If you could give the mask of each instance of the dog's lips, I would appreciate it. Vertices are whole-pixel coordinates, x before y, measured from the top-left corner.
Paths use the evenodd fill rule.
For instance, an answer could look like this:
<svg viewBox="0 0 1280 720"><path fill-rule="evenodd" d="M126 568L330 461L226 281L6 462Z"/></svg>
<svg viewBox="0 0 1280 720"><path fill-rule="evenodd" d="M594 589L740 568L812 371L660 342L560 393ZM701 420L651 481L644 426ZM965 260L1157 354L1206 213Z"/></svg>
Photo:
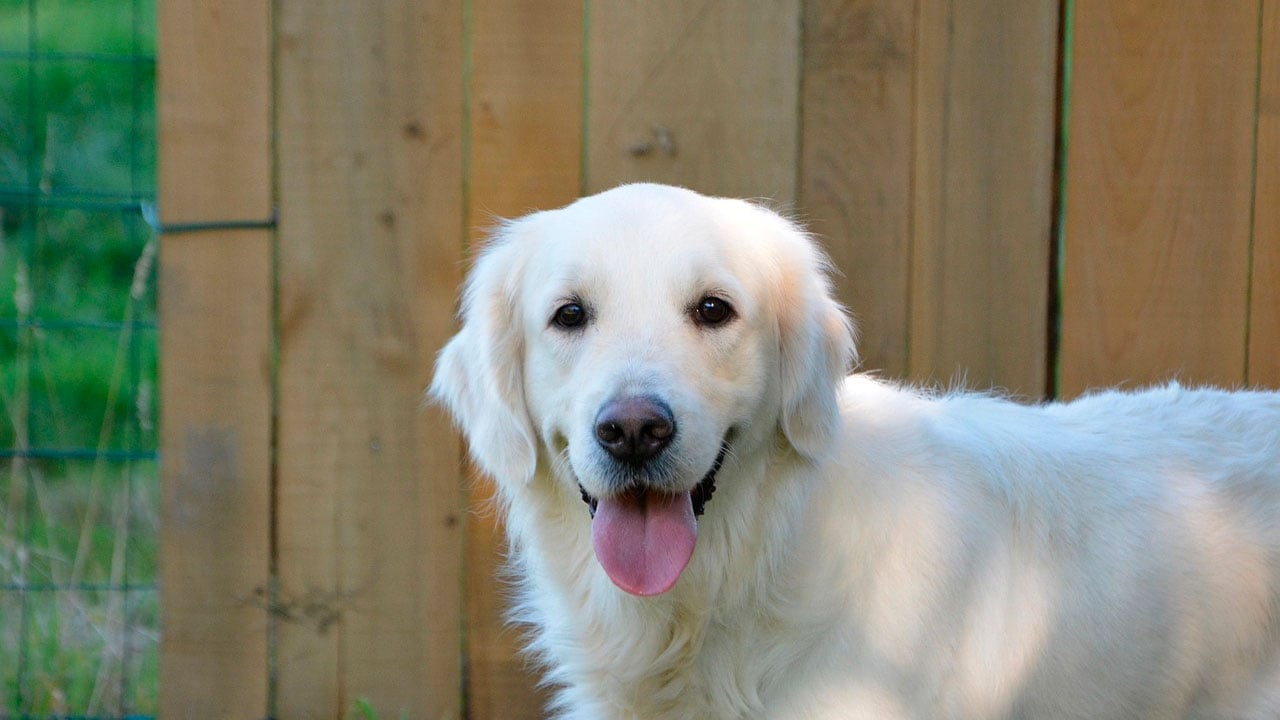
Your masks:
<svg viewBox="0 0 1280 720"><path fill-rule="evenodd" d="M695 517L705 514L705 506L715 492L715 478L727 454L729 447L729 433L726 437L712 466L699 483L689 492ZM579 482L578 487L583 502L587 505L590 516L594 519L598 505L598 499L592 495Z"/></svg>

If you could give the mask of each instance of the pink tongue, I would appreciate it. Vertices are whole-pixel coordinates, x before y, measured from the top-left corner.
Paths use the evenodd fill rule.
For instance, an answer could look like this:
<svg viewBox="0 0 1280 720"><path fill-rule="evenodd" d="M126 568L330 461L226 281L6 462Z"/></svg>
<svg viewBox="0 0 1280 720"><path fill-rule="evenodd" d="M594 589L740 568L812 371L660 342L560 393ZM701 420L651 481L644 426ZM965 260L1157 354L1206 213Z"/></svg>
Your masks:
<svg viewBox="0 0 1280 720"><path fill-rule="evenodd" d="M599 500L592 526L592 538L596 557L613 582L622 589L635 595L646 596L661 594L671 589L690 560L696 541L697 529L689 492L675 495L631 493L620 497Z"/></svg>

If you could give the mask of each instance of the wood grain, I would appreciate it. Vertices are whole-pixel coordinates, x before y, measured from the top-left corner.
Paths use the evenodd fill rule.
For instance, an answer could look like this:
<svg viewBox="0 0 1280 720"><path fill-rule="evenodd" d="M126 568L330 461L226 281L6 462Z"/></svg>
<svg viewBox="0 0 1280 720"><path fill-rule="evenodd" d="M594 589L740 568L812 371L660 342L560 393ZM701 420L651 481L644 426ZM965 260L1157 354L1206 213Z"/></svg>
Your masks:
<svg viewBox="0 0 1280 720"><path fill-rule="evenodd" d="M1256 175L1253 199L1252 273L1247 380L1250 384L1280 389L1280 1L1263 0L1262 26L1255 171Z"/></svg>
<svg viewBox="0 0 1280 720"><path fill-rule="evenodd" d="M1092 0L1076 3L1066 182L1066 222L1062 281L1061 392L1068 397L1096 385L1161 381L1175 376L1187 382L1235 385L1244 381L1248 270L1259 13L1258 2Z"/></svg>
<svg viewBox="0 0 1280 720"><path fill-rule="evenodd" d="M800 8L797 0L761 3L744 0L659 0L647 2L632 1L591 4L587 32L588 86L586 188L593 193L626 182L644 180L682 185L708 194L766 198L786 207L795 201L798 134Z"/></svg>
<svg viewBox="0 0 1280 720"><path fill-rule="evenodd" d="M158 95L160 159L159 170L163 218L166 223L230 220L267 220L272 209L271 170L271 45L269 8L250 0L212 2L205 0L174 0L157 6L159 29Z"/></svg>
<svg viewBox="0 0 1280 720"><path fill-rule="evenodd" d="M1052 218L1056 104L1056 56L1059 16L1058 3L1051 0L1012 3L997 1L919 3L917 46L909 370L915 379L946 384L963 377L972 388L1000 387L1027 397L1041 397L1047 387L1047 297Z"/></svg>
<svg viewBox="0 0 1280 720"><path fill-rule="evenodd" d="M571 0L471 0L469 33L471 50L470 93L469 224L473 239L485 233L495 217L515 217L534 210L558 207L574 200L580 191L582 159L582 44L583 2Z"/></svg>
<svg viewBox="0 0 1280 720"><path fill-rule="evenodd" d="M476 240L493 224L493 217L514 217L532 210L558 207L575 200L581 185L582 107L582 37L583 3L579 0L534 1L472 0L470 7L470 136L468 224ZM470 490L467 532L465 608L466 612L467 714L474 720L518 720L544 717L548 692L538 688L538 672L519 654L520 634L504 622L510 591L499 578L506 545L502 527L489 501L494 491L490 479L478 477Z"/></svg>
<svg viewBox="0 0 1280 720"><path fill-rule="evenodd" d="M460 278L462 85L461 8L457 0L373 2L282 2L277 12L279 85L276 100L280 198L279 261L278 557L281 619L278 655L278 711L281 718L344 718L362 698L382 717L453 718L461 717L461 606L462 504L459 445L444 415L421 402L435 353L453 329L453 297Z"/></svg>
<svg viewBox="0 0 1280 720"><path fill-rule="evenodd" d="M259 718L268 715L268 618L264 608L269 583L271 283L271 234L266 231L226 231L161 237L160 293L161 387L162 531L160 542L161 603L164 620L160 660L160 714L166 717L185 717L196 711L207 718ZM267 219L271 210L270 123L271 66L268 5L244 0L217 3L176 0L159 5L158 119L159 185L163 223Z"/></svg>
<svg viewBox="0 0 1280 720"><path fill-rule="evenodd" d="M914 111L915 3L909 0L812 0L804 4L801 149L798 206L804 223L822 240L840 273L836 278L837 293L857 319L862 367L900 378L906 374L910 257L912 154Z"/></svg>

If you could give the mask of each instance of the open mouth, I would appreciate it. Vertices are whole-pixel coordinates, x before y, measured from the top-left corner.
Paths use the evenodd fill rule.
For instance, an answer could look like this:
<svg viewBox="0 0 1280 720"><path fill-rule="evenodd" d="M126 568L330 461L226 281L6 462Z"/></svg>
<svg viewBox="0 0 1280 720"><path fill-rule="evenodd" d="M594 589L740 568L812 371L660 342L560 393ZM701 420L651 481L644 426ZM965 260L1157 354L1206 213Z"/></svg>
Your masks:
<svg viewBox="0 0 1280 720"><path fill-rule="evenodd" d="M727 454L729 444L727 436L712 466L696 487L687 492L673 493L635 488L607 498L595 498L579 486L592 518L592 542L597 559L615 585L629 593L641 596L658 595L672 589L691 559L697 536L697 516L702 514L715 489L715 478Z"/></svg>
<svg viewBox="0 0 1280 720"><path fill-rule="evenodd" d="M724 461L729 447L728 438L726 437L711 467L698 484L690 492L690 498L694 516L699 517L704 514L706 504L711 498L715 490L715 478ZM579 488L582 499L587 505L590 516L594 519L599 505L598 499L588 493L584 487L579 483ZM638 492L633 490L627 492Z"/></svg>

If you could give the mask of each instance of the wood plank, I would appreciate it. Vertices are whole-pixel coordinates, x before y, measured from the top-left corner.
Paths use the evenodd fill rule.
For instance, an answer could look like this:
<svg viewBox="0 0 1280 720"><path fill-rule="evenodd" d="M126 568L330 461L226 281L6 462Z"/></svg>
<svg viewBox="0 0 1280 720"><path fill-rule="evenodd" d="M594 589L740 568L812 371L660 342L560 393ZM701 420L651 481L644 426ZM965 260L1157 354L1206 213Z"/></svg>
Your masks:
<svg viewBox="0 0 1280 720"><path fill-rule="evenodd" d="M514 217L535 209L558 207L575 199L581 186L582 2L578 0L472 0L470 7L470 139L468 224L477 240L496 217ZM514 720L542 718L548 701L547 692L538 688L538 672L519 655L520 635L504 623L510 589L498 579L505 546L501 524L488 501L494 491L490 479L477 477L469 496L466 563L467 715L474 720Z"/></svg>
<svg viewBox="0 0 1280 720"><path fill-rule="evenodd" d="M1067 163L1065 247L1062 279L1061 391L1068 397L1096 385L1161 381L1175 376L1187 382L1235 385L1244 381L1248 257L1256 86L1259 6L1257 2L1118 0L1076 2Z"/></svg>
<svg viewBox="0 0 1280 720"><path fill-rule="evenodd" d="M625 182L645 180L678 184L709 194L766 198L785 206L795 201L798 152L799 48L800 8L797 0L762 3L745 0L657 0L646 2L630 1L591 4L587 29L588 85L586 188L592 193ZM649 153L637 156L634 152L646 146Z"/></svg>
<svg viewBox="0 0 1280 720"><path fill-rule="evenodd" d="M582 41L583 3L579 0L471 0L469 33L471 49L470 96L471 101L469 182L470 192L469 225L475 239L481 235L496 217L516 217L532 210L556 208L577 198L581 185L582 113Z"/></svg>
<svg viewBox="0 0 1280 720"><path fill-rule="evenodd" d="M461 717L461 598L462 506L460 449L444 413L420 403L436 351L451 332L462 235L461 165L462 15L459 0L368 2L321 1L279 4L277 120L280 207L279 250L278 568L279 582L278 715L283 718L346 718L362 698L382 717L454 718Z"/></svg>
<svg viewBox="0 0 1280 720"><path fill-rule="evenodd" d="M980 388L997 386L1028 397L1043 396L1047 383L1047 294L1052 221L1059 9L1056 0L1011 3L998 1L919 3L917 66L909 368L915 379L943 383L966 377L968 385Z"/></svg>
<svg viewBox="0 0 1280 720"><path fill-rule="evenodd" d="M166 235L161 240L160 288L161 387L162 517L160 577L164 632L161 639L160 714L166 717L188 717L196 707L209 718L256 718L268 715L268 621L262 605L269 582L271 289L271 234L265 230ZM271 209L270 122L271 65L268 6L262 2L174 0L159 5L159 189L164 223L268 218Z"/></svg>
<svg viewBox="0 0 1280 720"><path fill-rule="evenodd" d="M1280 389L1280 204L1277 200L1280 196L1280 0L1263 0L1260 70L1255 168L1256 177L1253 200L1252 277L1247 380L1250 384Z"/></svg>
<svg viewBox="0 0 1280 720"><path fill-rule="evenodd" d="M915 3L911 0L809 0L804 6L801 150L798 206L807 226L822 239L840 273L836 278L836 292L857 319L862 367L900 378L907 370L908 288L910 265L912 127L914 115Z"/></svg>
<svg viewBox="0 0 1280 720"><path fill-rule="evenodd" d="M158 95L160 160L159 175L164 220L168 223L269 218L272 205L270 102L271 96L271 45L269 8L251 0L174 0L158 4Z"/></svg>

